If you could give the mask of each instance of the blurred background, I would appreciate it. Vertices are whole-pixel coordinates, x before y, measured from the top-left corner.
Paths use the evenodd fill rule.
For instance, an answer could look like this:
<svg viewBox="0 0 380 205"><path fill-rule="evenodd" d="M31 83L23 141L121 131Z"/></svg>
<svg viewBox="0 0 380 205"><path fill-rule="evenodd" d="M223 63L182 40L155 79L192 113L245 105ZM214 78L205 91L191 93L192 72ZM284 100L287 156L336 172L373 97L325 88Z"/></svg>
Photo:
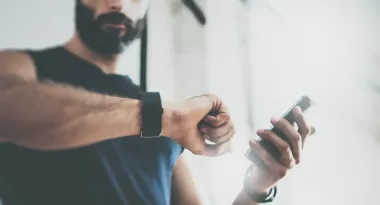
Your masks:
<svg viewBox="0 0 380 205"><path fill-rule="evenodd" d="M181 0L152 0L149 12L146 41L135 41L124 55L119 66L119 73L130 75L137 84L142 83L151 91L160 91L164 99L175 100L210 92L219 95L229 107L238 130L233 153L217 158L201 157L186 153L205 205L230 205L242 186L243 175L250 162L243 157L248 147L248 139L255 138L255 129L268 127L270 116L279 116L303 94L309 94L316 103L307 115L317 127L317 133L306 145L302 163L284 180L279 184L279 193L274 205L338 205L342 204L379 205L380 201L377 196L380 192L380 87L380 4L378 0L194 0L206 17L206 24L202 25L188 7ZM74 1L43 0L6 1L0 8L0 48L42 48L63 43L73 34Z"/></svg>

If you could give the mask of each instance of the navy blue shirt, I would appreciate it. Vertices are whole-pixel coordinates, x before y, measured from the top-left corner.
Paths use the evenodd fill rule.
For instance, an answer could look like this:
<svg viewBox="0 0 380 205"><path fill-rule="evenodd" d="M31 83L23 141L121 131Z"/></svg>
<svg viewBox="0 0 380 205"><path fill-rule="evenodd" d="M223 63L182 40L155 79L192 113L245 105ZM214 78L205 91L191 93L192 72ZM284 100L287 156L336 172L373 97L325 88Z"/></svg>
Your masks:
<svg viewBox="0 0 380 205"><path fill-rule="evenodd" d="M170 139L165 137L150 139L143 139L137 136L118 138L79 148L61 151L40 151L28 149L11 144L0 144L0 196L3 200L4 205L166 205L170 204L171 182L172 171L177 159L183 151L182 147ZM132 98L137 98L139 89L127 76L105 74L101 69L69 52L62 47L57 47L40 51L28 51L34 61L39 80L48 80L83 88L96 92Z"/></svg>

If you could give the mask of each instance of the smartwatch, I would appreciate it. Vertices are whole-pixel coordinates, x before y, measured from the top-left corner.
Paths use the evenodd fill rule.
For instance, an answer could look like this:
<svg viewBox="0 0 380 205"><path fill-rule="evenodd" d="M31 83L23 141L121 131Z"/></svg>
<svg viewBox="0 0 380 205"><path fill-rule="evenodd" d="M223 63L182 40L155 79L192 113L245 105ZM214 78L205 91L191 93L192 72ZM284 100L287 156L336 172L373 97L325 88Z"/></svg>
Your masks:
<svg viewBox="0 0 380 205"><path fill-rule="evenodd" d="M142 92L139 94L139 98L141 102L141 128L140 137L143 138L156 138L161 136L162 124L162 119L163 111L161 99L160 94L157 92Z"/></svg>
<svg viewBox="0 0 380 205"><path fill-rule="evenodd" d="M252 182L252 178L251 176L253 168L253 165L251 165L247 170L244 179L244 187L243 189L249 198L254 201L260 203L268 203L273 202L277 194L277 187L275 186L270 189L267 193L261 194L254 193L253 190L254 185Z"/></svg>

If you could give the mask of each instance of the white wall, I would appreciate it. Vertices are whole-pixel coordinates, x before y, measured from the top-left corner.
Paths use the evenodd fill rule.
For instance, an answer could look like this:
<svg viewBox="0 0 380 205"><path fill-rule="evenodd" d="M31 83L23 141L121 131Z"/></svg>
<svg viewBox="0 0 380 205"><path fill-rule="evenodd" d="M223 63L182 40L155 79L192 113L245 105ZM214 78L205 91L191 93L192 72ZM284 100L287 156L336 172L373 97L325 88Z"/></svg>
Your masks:
<svg viewBox="0 0 380 205"><path fill-rule="evenodd" d="M310 115L319 126L318 133L308 146L302 165L280 184L280 192L276 204L290 204L294 205L313 204L357 204L374 205L379 203L375 193L380 183L380 178L375 173L380 167L378 157L380 150L367 126L362 126L369 122L370 109L367 102L372 99L361 77L375 66L372 57L374 52L379 51L379 41L375 38L380 30L377 23L379 19L374 1L319 1L315 0L299 1L285 0L287 1L250 1L253 5L245 33L250 36L242 41L250 44L249 68L252 75L250 86L253 90L254 114L254 128L270 126L268 120L270 116L280 114L303 93L310 94L316 100L318 105ZM167 34L174 37L171 52L176 74L170 78L175 80L175 86L168 88L176 98L209 91L219 94L228 104L239 127L236 152L230 155L214 159L193 156L189 156L195 175L204 189L211 204L229 204L241 186L242 171L247 165L241 153L247 150L243 140L252 136L246 131L245 98L241 84L247 72L240 56L244 56L239 49L239 32L237 18L244 16L244 9L238 8L236 1L219 0L199 1L208 16L209 24L203 28L196 26L188 12L174 3L170 5L176 20L167 19L171 24L172 31L166 30ZM365 199L356 193L366 194ZM150 59L151 64L156 59Z"/></svg>
<svg viewBox="0 0 380 205"><path fill-rule="evenodd" d="M242 154L247 150L246 138L253 138L248 129L248 117L246 112L247 90L241 86L247 77L248 69L252 74L252 81L255 127L267 127L270 115L282 113L302 92L310 92L324 105L332 98L333 106L324 106L323 116L329 116L329 121L325 122L316 138L312 140L301 167L282 183L277 204L303 205L308 204L354 204L373 205L378 204L375 197L380 181L376 174L379 170L377 155L380 155L378 147L360 125L364 123L355 123L354 117L367 122L369 110L363 114L361 110L368 107L361 99L369 99L365 88L355 76L361 68L375 67L368 58L374 50L379 54L380 48L379 41L374 40L380 30L377 26L380 18L376 13L379 9L373 1L319 1L315 0L299 1L291 0L281 1L273 0L267 1L291 21L290 26L279 17L266 9L265 1L255 1L254 12L250 14L235 1L227 0L198 0L199 4L205 9L209 22L206 27L199 26L189 12L176 0L153 0L149 17L148 90L160 90L165 99L172 100L207 92L214 92L221 96L229 106L238 127L235 153L222 157L212 159L188 155L196 179L206 204L229 205L241 187L242 174L248 165ZM0 22L1 28L0 48L9 47L25 48L29 47L38 48L67 41L73 31L73 1L63 1L37 0L25 1L10 1L0 8L1 15ZM127 52L120 65L120 72L127 73L138 83L139 50L137 41ZM355 193L364 193L369 194L363 203L358 203L360 196ZM298 87L288 83L287 77L303 85ZM345 114L346 123L342 123L340 114ZM351 107L356 114L348 112ZM248 28L240 27L246 23ZM336 112L337 106L342 111ZM340 190L335 197L335 190ZM239 48L245 49L243 53Z"/></svg>
<svg viewBox="0 0 380 205"><path fill-rule="evenodd" d="M275 14L256 2L254 6L252 33L254 33L254 57L255 73L253 82L255 90L256 113L255 118L257 123L260 127L269 124L264 118L285 109L302 93L306 92L314 98L317 104L310 117L315 117L315 121L319 126L317 135L307 146L302 164L285 180L281 184L280 204L353 204L374 205L379 203L375 190L379 189L380 178L376 173L380 168L380 149L366 124L370 124L369 117L373 115L369 104L371 95L364 83L364 76L367 71L374 69L375 64L372 55L380 46L374 34L379 31L378 16L369 1L315 1L311 0L303 1L280 1L272 0L270 5L279 11L281 15ZM373 77L379 79L379 75Z"/></svg>

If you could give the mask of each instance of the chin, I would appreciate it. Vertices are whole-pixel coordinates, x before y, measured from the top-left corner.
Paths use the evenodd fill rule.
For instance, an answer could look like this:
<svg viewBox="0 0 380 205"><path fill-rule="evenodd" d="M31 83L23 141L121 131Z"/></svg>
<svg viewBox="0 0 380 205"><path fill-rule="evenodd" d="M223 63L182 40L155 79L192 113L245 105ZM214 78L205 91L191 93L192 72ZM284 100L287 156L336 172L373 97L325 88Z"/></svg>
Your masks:
<svg viewBox="0 0 380 205"><path fill-rule="evenodd" d="M91 45L88 45L88 47L96 52L100 53L101 54L109 56L122 54L125 51L129 44L122 43L118 43L117 45L114 44L113 46L105 45L101 45L97 44L97 46L95 43ZM103 41L99 41L97 42L101 42Z"/></svg>

